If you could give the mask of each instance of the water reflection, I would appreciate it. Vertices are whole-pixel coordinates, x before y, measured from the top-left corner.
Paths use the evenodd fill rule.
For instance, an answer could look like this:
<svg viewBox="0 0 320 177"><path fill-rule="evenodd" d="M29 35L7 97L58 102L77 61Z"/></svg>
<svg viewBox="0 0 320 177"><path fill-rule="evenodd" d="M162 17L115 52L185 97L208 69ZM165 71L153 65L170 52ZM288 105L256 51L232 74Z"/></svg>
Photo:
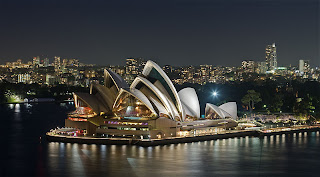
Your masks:
<svg viewBox="0 0 320 177"><path fill-rule="evenodd" d="M4 127L8 136L4 138L8 145L0 159L8 159L3 165L5 170L0 176L77 176L150 176L154 177L161 176L316 176L318 172L314 165L320 163L320 136L319 132L271 136L259 138L255 137L246 137L209 141L151 147L104 145L94 145L45 142L39 143L39 137L53 127L63 126L66 113L68 110L58 104L34 104L28 109L26 105L20 105L19 109L14 105L4 105L0 110L4 116L4 124L9 126ZM23 121L15 121L16 118L21 120ZM29 111L33 114L25 114Z"/></svg>
<svg viewBox="0 0 320 177"><path fill-rule="evenodd" d="M12 109L14 108L14 104L8 104L8 106L11 110Z"/></svg>
<svg viewBox="0 0 320 177"><path fill-rule="evenodd" d="M20 113L20 104L15 104L14 107L15 107L15 111L16 113Z"/></svg>
<svg viewBox="0 0 320 177"><path fill-rule="evenodd" d="M25 108L30 109L32 106L32 104L28 103L24 103L23 106L24 104Z"/></svg>
<svg viewBox="0 0 320 177"><path fill-rule="evenodd" d="M291 160L301 157L295 153L303 151L305 156L309 153L304 150L308 144L312 148L319 147L319 132L309 133L294 137L294 134L272 136L261 138L239 138L200 142L170 145L151 147L147 147L106 145L84 145L56 143L48 143L49 168L53 174L59 175L67 172L68 176L82 176L106 174L114 176L196 176L207 176L219 175L234 176L251 175L253 176L261 174L268 175L284 175L290 172L291 168L295 166ZM308 159L306 159L305 163L308 163Z"/></svg>

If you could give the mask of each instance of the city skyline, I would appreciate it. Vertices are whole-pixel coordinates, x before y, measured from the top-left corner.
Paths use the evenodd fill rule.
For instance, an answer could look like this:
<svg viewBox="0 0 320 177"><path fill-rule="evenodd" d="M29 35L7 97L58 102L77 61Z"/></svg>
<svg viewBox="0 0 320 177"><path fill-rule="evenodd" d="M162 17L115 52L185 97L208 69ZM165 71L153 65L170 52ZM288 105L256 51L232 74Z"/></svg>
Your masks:
<svg viewBox="0 0 320 177"><path fill-rule="evenodd" d="M5 81L13 83L35 83L48 85L65 84L69 85L87 87L94 82L103 82L103 75L101 71L108 69L122 76L126 82L131 83L138 76L142 74L142 69L146 64L146 60L139 58L127 58L125 65L108 65L102 66L91 64L86 64L82 63L77 59L62 59L61 57L55 56L52 62L47 58L42 59L38 56L26 63L19 59L15 62L8 62L4 65L0 65L0 81ZM235 67L229 66L216 66L207 64L203 64L192 66L175 66L167 65L161 66L165 73L171 76L172 82L179 85L188 83L204 85L208 83L225 83L232 82L263 81L270 79L275 81L279 79L286 82L297 79L302 82L309 81L319 81L320 75L320 67L311 68L309 60L298 60L298 66L284 67L276 67L267 63L277 63L276 58L271 57L277 55L275 46L273 52L269 51L271 44L266 49L266 61L243 60L240 66Z"/></svg>
<svg viewBox="0 0 320 177"><path fill-rule="evenodd" d="M320 160L320 104L320 0L30 0L0 0L0 112L3 132L0 176L68 176L72 177L87 176L232 176L317 176L319 169L313 168Z"/></svg>
<svg viewBox="0 0 320 177"><path fill-rule="evenodd" d="M0 43L0 62L11 60L31 58L38 55L59 56L63 58L77 58L86 63L95 63L101 65L120 65L121 59L133 57L140 57L157 61L161 65L167 64L176 65L182 61L187 65L206 64L229 66L234 66L244 60L264 61L266 46L276 42L277 49L278 66L298 65L295 62L301 59L310 61L311 66L320 66L319 47L319 3L315 0L299 1L289 1L285 0L279 1L230 1L226 2L220 1L171 1L151 2L143 1L131 2L127 1L115 2L104 2L68 1L42 2L38 1L24 2L18 0L11 2L2 2L1 11L4 27L0 30L2 39Z"/></svg>
<svg viewBox="0 0 320 177"><path fill-rule="evenodd" d="M58 55L52 56L44 55L38 56L40 55L36 55L31 57L22 57L14 59L9 59L1 61L0 66L4 67L5 65L12 64L22 64L39 65L40 67L44 67L53 66L57 58L62 64L63 60L69 61L68 60L80 62L76 65L80 64L84 66L86 65L99 66L125 66L128 59L135 59L143 61L146 60L150 60L149 58L137 57L130 57L118 59L119 63L115 65L113 64L103 64L89 63L85 63L79 58L69 57L65 57ZM175 65L171 65L167 63L162 63L161 67L162 66L166 66L168 65L174 67L183 67L194 66L209 65L223 67L243 67L244 63L242 62L253 62L256 64L260 63L264 63L267 71L275 70L279 68L288 67L300 67L300 60L308 61L308 65L311 67L318 68L320 67L317 65L312 66L312 60L305 58L299 58L298 60L294 61L288 65L278 65L278 63L275 43L271 44L266 46L264 56L265 54L265 58L261 60L247 59L240 60L239 63L234 63L231 65L221 65L209 63L198 63L193 65L191 64L184 64L186 63ZM159 60L154 60L157 61Z"/></svg>

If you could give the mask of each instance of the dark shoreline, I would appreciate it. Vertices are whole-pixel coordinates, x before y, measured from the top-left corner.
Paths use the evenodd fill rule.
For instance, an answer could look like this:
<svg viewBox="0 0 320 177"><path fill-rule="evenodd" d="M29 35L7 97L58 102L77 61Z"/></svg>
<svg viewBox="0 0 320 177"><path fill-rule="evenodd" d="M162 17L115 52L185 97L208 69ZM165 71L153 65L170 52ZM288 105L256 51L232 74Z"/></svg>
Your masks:
<svg viewBox="0 0 320 177"><path fill-rule="evenodd" d="M47 101L33 102L11 102L13 103L4 102L0 103L0 105L15 104L27 104L25 103L29 104L33 104L46 103L62 103L73 102L73 100L56 100L54 101Z"/></svg>

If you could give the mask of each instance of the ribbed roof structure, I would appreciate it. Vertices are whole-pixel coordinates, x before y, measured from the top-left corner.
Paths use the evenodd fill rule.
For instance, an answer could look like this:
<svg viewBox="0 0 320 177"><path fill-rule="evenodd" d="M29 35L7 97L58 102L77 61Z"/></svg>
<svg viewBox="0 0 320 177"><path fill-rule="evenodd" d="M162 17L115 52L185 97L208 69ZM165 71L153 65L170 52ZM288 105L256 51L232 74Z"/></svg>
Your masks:
<svg viewBox="0 0 320 177"><path fill-rule="evenodd" d="M155 63L151 61L148 61L145 66L141 75L136 77L130 86L126 82L126 81L113 71L106 69L104 71L104 85L92 83L90 89L90 94L82 93L74 93L76 106L86 105L86 107L90 107L97 115L103 112L108 115L119 116L133 116L156 117L166 117L178 121L185 121L187 117L200 118L200 105L196 91L192 88L185 88L177 92L172 82L162 69ZM206 106L206 115L213 112L222 118L229 118L236 119L237 115L236 102L229 102L218 107L209 103Z"/></svg>

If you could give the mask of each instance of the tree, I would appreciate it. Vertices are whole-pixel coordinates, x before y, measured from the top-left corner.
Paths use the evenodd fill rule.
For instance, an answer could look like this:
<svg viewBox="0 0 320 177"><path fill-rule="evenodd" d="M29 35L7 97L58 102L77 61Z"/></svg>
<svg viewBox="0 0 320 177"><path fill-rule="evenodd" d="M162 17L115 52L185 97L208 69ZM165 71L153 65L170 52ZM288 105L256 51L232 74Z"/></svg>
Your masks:
<svg viewBox="0 0 320 177"><path fill-rule="evenodd" d="M272 98L271 101L272 99L272 104L270 104L270 108L272 112L277 112L281 111L281 107L283 106L283 97L282 95L278 93L279 94L275 94Z"/></svg>
<svg viewBox="0 0 320 177"><path fill-rule="evenodd" d="M315 106L313 104L313 99L308 93L304 98L300 98L296 103L294 106L293 111L295 114L301 117L305 117L310 118L311 115L314 115L315 111Z"/></svg>
<svg viewBox="0 0 320 177"><path fill-rule="evenodd" d="M248 106L251 115L252 111L255 107L254 108L255 103L261 102L262 100L260 96L260 93L259 93L254 90L248 90L247 93L241 100L244 105Z"/></svg>

